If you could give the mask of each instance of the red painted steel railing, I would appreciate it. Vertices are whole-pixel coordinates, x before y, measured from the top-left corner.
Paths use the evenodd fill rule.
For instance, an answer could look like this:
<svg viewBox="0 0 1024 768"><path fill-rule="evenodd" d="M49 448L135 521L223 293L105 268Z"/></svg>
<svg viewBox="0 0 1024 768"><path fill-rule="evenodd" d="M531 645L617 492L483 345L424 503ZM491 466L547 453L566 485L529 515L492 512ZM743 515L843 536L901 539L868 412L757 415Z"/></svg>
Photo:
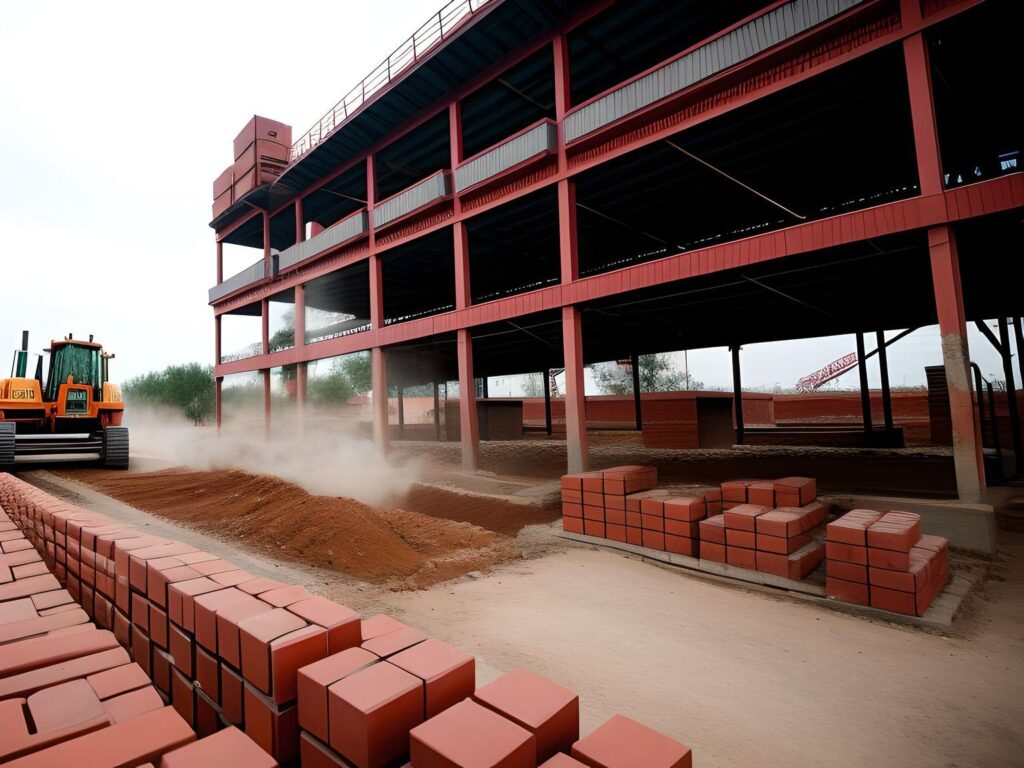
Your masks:
<svg viewBox="0 0 1024 768"><path fill-rule="evenodd" d="M425 23L358 84L353 88L305 134L294 143L291 149L290 159L294 162L312 149L352 115L378 92L399 76L409 67L422 59L438 45L445 40L465 21L494 0L451 0Z"/></svg>

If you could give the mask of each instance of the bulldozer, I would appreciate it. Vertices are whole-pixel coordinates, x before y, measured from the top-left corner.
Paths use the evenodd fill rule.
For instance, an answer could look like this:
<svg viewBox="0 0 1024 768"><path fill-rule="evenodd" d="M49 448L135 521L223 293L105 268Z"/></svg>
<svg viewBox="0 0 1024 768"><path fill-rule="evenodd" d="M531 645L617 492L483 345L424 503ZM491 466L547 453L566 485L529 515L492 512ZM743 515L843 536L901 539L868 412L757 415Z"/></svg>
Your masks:
<svg viewBox="0 0 1024 768"><path fill-rule="evenodd" d="M49 355L48 375L43 378L44 356L37 355L35 375L28 377L29 351L29 333L23 331L21 349L15 350L9 378L0 379L0 471L9 471L17 464L76 462L93 462L109 468L127 468L129 463L129 433L122 423L124 406L119 385L109 381L109 361L115 358L90 336L88 341L74 339L71 333L61 340L53 340L44 353Z"/></svg>

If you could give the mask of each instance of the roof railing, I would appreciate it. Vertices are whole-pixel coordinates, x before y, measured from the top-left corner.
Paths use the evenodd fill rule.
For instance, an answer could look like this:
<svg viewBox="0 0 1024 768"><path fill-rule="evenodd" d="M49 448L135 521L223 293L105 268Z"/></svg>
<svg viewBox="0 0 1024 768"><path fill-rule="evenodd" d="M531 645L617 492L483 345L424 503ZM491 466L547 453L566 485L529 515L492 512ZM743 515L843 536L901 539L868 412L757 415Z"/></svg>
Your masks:
<svg viewBox="0 0 1024 768"><path fill-rule="evenodd" d="M294 162L314 148L378 92L399 76L408 68L422 59L465 21L494 0L451 0L417 30L358 84L353 88L308 131L291 146L290 160Z"/></svg>

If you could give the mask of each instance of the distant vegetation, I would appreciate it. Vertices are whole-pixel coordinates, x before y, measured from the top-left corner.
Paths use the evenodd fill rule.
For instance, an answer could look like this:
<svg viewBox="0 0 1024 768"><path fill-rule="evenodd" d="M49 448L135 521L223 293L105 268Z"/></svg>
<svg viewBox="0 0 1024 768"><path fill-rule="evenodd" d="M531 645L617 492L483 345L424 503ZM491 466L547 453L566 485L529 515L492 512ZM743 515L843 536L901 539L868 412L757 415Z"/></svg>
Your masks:
<svg viewBox="0 0 1024 768"><path fill-rule="evenodd" d="M215 416L215 387L212 366L203 366L196 362L183 365L172 365L161 371L144 374L128 380L122 388L127 404L144 404L168 407L180 412L196 425L208 423Z"/></svg>
<svg viewBox="0 0 1024 768"><path fill-rule="evenodd" d="M674 367L671 356L667 354L639 355L639 380L641 392L660 392L704 389L704 383L693 378L690 374L680 371ZM592 369L595 383L603 394L618 395L632 394L633 390L632 370L615 362L596 364Z"/></svg>

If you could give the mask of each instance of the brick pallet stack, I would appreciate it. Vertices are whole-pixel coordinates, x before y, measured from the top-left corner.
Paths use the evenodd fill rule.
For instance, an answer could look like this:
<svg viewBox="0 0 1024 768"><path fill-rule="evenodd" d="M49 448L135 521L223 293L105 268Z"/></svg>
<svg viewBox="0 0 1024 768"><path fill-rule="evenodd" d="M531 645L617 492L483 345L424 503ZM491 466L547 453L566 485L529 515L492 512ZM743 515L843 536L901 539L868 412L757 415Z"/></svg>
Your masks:
<svg viewBox="0 0 1024 768"><path fill-rule="evenodd" d="M723 513L700 522L701 558L795 580L804 579L817 568L824 556L824 547L819 540L825 516L825 507L816 500L816 482L812 478L788 477L772 481L742 480L724 482L721 486Z"/></svg>
<svg viewBox="0 0 1024 768"><path fill-rule="evenodd" d="M902 614L922 616L948 580L948 542L945 538L921 534L920 516L915 513L896 511L853 510L827 526L826 591L828 595L847 602L874 607Z"/></svg>
<svg viewBox="0 0 1024 768"><path fill-rule="evenodd" d="M720 512L720 494L717 488L693 494L668 488L657 488L657 468L645 466L624 466L605 470L563 476L561 486L564 530L656 550L694 557L699 557L699 541L698 523L711 512Z"/></svg>
<svg viewBox="0 0 1024 768"><path fill-rule="evenodd" d="M533 767L550 757L555 765L575 763L559 750L570 751L587 765L617 768L624 753L609 753L602 734L614 733L629 759L657 768L690 766L690 749L621 717L578 742L578 701L573 693L522 670L476 691L474 658L385 615L362 620L346 607L309 594L305 589L256 577L211 554L140 531L60 501L6 474L0 478L0 529L0 760L23 754L24 766L141 764L149 760L165 768L243 765L253 768L301 762L305 765L380 767L413 757L412 766L452 765L452 758L474 764ZM629 479L610 475L607 495L626 498ZM89 614L114 629L113 634L88 623ZM49 571L61 574L68 590Z"/></svg>

